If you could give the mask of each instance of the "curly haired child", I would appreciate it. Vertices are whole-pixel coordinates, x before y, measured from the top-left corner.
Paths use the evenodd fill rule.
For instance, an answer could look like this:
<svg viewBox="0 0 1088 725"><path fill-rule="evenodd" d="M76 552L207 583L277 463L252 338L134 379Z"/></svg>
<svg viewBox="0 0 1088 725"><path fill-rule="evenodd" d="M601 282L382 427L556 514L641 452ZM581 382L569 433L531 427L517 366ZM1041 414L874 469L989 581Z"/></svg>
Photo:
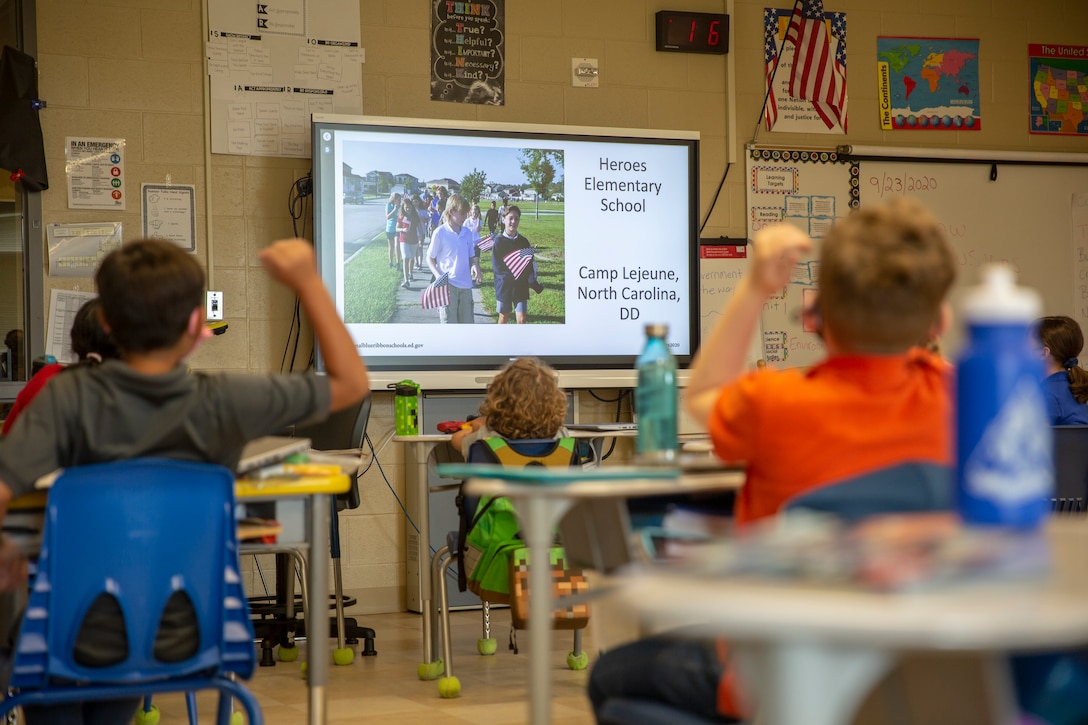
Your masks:
<svg viewBox="0 0 1088 725"><path fill-rule="evenodd" d="M510 439L544 439L561 437L568 434L562 424L567 412L567 400L557 381L555 373L550 366L534 358L519 358L508 364L489 385L487 396L480 407L480 416L467 423L465 428L452 434L451 444L467 457L469 448L475 441L498 435Z"/></svg>

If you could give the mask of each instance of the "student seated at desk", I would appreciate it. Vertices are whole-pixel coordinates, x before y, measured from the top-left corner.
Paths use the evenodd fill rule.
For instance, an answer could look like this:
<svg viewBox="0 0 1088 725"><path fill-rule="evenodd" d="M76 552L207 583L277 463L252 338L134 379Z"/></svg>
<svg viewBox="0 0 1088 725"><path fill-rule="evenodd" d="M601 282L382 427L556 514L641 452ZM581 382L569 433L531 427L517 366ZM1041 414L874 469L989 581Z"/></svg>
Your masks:
<svg viewBox="0 0 1088 725"><path fill-rule="evenodd" d="M76 354L78 362L67 367L59 363L52 363L45 366L33 375L17 396L15 402L4 421L2 431L3 436L7 434L20 414L41 391L52 377L65 370L71 371L83 367L95 367L105 360L119 358L119 353L109 334L103 329L99 320L99 302L96 297L84 303L76 313L70 333L71 349Z"/></svg>
<svg viewBox="0 0 1088 725"><path fill-rule="evenodd" d="M204 274L196 259L168 241L137 240L106 256L96 273L103 327L110 332L122 356L93 369L81 369L56 377L16 422L0 446L0 519L12 498L31 492L37 478L58 468L139 457L156 457L216 463L234 469L246 441L291 425L318 420L363 398L369 390L367 371L318 274L311 244L297 239L276 242L258 254L267 272L297 294L323 351L328 374L253 375L188 373L184 361L207 335L204 320ZM26 709L27 722L53 725L129 723L139 705L139 699ZM80 632L76 646L106 661L126 645L117 639L117 621L107 609L92 607L87 619L96 623ZM9 591L25 584L25 563L5 538L0 549L0 588ZM182 648L195 640L183 627L171 633ZM0 643L7 641L14 622L0 623Z"/></svg>
<svg viewBox="0 0 1088 725"><path fill-rule="evenodd" d="M480 415L451 436L451 445L460 451L467 461L469 449L474 442L493 436L500 436L511 439L543 439L563 437L569 434L563 424L567 408L566 397L558 385L554 371L545 363L533 358L519 358L505 366L489 385L487 394L479 409Z"/></svg>
<svg viewBox="0 0 1088 725"><path fill-rule="evenodd" d="M741 524L774 515L790 498L823 485L904 462L921 462L948 466L952 464L949 365L914 344L940 334L951 318L944 300L956 274L953 252L937 221L915 202L905 198L887 204L866 207L837 222L823 241L820 257L819 301L804 313L816 324L827 349L827 359L804 372L764 369L744 374L745 355L765 300L788 285L793 267L811 247L811 240L795 227L785 224L762 229L755 239L752 266L696 357L686 396L688 410L696 420L705 422L719 458L748 461L747 480L737 497L735 518ZM597 715L611 698L651 699L714 721L733 722L746 715L723 642L651 637L603 654L591 673L589 692Z"/></svg>
<svg viewBox="0 0 1088 725"><path fill-rule="evenodd" d="M1088 425L1088 372L1081 367L1078 358L1084 348L1084 338L1079 324L1072 318L1065 316L1049 316L1036 320L1036 335L1041 347L1040 354L1044 361L1047 377L1042 381L1051 425Z"/></svg>

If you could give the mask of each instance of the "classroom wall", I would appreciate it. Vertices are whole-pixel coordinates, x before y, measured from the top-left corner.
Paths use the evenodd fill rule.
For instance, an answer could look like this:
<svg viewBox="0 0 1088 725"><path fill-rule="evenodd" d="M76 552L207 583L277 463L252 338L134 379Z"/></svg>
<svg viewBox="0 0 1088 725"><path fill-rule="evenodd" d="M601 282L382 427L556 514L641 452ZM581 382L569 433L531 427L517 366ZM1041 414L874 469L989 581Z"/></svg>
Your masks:
<svg viewBox="0 0 1088 725"><path fill-rule="evenodd" d="M785 7L790 3L737 0L732 18L735 88L728 88L725 57L654 52L654 13L663 8L720 13L726 0L555 0L546 3L512 0L506 2L506 105L498 108L429 101L429 3L423 1L361 0L363 111L368 115L696 130L701 133L701 214L709 215L703 237L742 236L745 230L742 149L747 141L822 146L848 143L1085 152L1085 139L1028 136L1027 43L1085 44L1088 3L1072 0L826 0L827 10L848 12L849 136L755 133L764 95L762 16L765 5ZM140 236L139 207L131 202L124 213L67 210L63 153L65 136L125 138L127 194L136 200L141 182L194 184L197 189L198 257L207 267L212 287L224 291L227 333L208 342L191 361L193 369L249 371L279 370L290 327L294 299L270 282L256 263L256 251L274 239L293 235L287 200L291 183L310 169L304 160L214 155L205 163L201 2L189 0L37 0L40 91L49 106L41 115L52 188L43 194L45 222L122 221L126 240ZM877 122L875 50L879 34L981 38L980 76L985 79L982 132L881 132ZM344 513L344 585L365 610L403 610L405 586L404 517L375 465L364 478L362 508ZM388 440L392 430L392 396L377 393L369 429L391 488L404 498L403 452ZM599 59L600 88L571 88L571 57ZM611 417L615 405L582 393L578 400L587 418ZM46 302L51 288L93 290L90 279L46 279ZM205 171L211 176L211 244L205 233ZM735 101L735 148L727 149L728 100ZM709 209L730 153L735 162L713 210ZM304 344L297 359L307 360L310 346ZM621 446L617 457L629 456L630 446Z"/></svg>

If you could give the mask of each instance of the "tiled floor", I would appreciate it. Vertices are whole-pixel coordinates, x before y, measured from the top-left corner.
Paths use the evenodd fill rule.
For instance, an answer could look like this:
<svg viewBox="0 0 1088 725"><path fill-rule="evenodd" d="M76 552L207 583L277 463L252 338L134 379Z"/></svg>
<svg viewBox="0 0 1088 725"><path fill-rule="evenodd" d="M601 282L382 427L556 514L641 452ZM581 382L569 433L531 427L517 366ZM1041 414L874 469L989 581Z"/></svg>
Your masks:
<svg viewBox="0 0 1088 725"><path fill-rule="evenodd" d="M376 629L377 657L356 657L352 665L331 666L328 693L328 719L330 723L394 723L410 725L485 723L496 725L528 722L528 631L518 632L519 654L508 651L509 612L504 609L492 610L492 633L500 641L498 654L486 658L477 654L475 643L481 632L479 611L453 612L452 617L454 670L461 682L462 695L455 699L440 699L436 682L419 681L415 669L421 658L421 616L405 613L359 616L359 623ZM299 725L305 722L307 692L296 661L259 669L247 685L259 697L267 725ZM589 670L574 672L565 667L566 654L571 648L574 634L564 631L553 634L552 670L553 678L552 712L554 721L569 725L590 725L594 722L585 690ZM163 725L183 725L188 722L182 697L165 695L155 698ZM214 722L214 694L198 697L201 722ZM593 661L592 623L583 636L583 645Z"/></svg>

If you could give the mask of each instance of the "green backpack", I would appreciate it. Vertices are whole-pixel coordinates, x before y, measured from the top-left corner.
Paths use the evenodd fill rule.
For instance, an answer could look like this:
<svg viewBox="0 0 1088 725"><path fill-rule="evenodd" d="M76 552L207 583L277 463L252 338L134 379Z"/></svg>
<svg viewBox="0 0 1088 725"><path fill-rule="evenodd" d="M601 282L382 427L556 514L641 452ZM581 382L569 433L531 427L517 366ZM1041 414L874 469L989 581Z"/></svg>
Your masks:
<svg viewBox="0 0 1088 725"><path fill-rule="evenodd" d="M519 535L520 529L513 504L505 497L481 498L470 518L464 504L465 498L462 492L457 498L461 522L458 545L459 552L459 587L461 591L468 589L487 601L496 603L509 602L510 592L510 557L514 550L525 546ZM558 438L549 449L538 455L529 455L518 452L502 437L491 437L474 444L486 450L495 463L507 466L569 466L578 461L574 438Z"/></svg>

